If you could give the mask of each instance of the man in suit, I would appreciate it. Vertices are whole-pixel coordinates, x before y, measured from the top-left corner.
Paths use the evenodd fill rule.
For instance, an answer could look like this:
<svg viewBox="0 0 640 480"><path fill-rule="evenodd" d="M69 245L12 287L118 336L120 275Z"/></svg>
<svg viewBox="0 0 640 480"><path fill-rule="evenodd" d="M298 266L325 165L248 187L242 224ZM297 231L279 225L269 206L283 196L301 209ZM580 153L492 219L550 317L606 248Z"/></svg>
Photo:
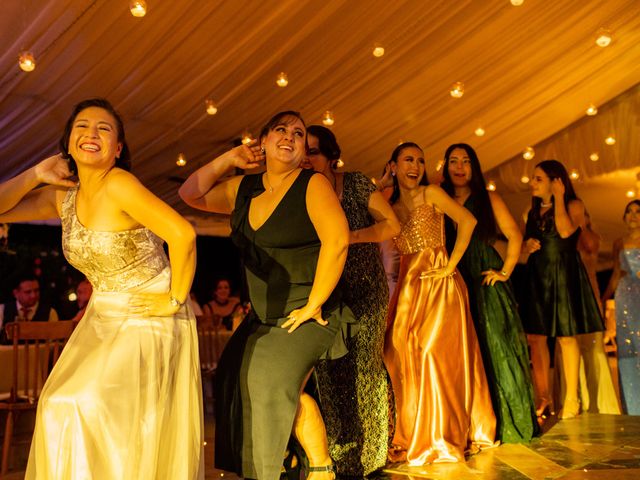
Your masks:
<svg viewBox="0 0 640 480"><path fill-rule="evenodd" d="M5 328L8 323L19 321L57 321L58 317L57 312L47 304L40 301L40 286L36 277L31 274L21 274L16 277L14 282L13 295L16 300L0 306L0 344L9 344L12 342L7 338Z"/></svg>

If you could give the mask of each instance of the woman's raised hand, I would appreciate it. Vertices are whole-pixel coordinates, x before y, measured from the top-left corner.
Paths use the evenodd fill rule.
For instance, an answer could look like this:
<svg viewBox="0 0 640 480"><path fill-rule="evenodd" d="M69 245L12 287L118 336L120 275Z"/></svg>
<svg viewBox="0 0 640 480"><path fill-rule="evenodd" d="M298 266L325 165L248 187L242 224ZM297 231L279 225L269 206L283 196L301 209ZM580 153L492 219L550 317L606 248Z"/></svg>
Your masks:
<svg viewBox="0 0 640 480"><path fill-rule="evenodd" d="M551 182L551 192L555 199L557 199L564 196L565 191L565 187L561 179L559 178L554 178Z"/></svg>
<svg viewBox="0 0 640 480"><path fill-rule="evenodd" d="M251 143L239 145L228 152L234 167L246 170L252 169L261 166L267 157L262 151L260 146L258 140L252 140Z"/></svg>
<svg viewBox="0 0 640 480"><path fill-rule="evenodd" d="M70 171L68 161L63 158L61 154L57 154L46 159L37 164L34 171L39 182L54 185L66 187L72 187L77 184L68 178L72 176L72 172Z"/></svg>

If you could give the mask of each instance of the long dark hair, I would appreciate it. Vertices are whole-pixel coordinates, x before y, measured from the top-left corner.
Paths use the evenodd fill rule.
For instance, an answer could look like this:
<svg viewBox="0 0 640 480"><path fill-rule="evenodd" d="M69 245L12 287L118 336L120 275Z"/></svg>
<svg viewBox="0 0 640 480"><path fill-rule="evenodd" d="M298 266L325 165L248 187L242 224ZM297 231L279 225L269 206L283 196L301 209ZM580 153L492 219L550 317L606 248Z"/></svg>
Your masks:
<svg viewBox="0 0 640 480"><path fill-rule="evenodd" d="M125 133L123 121L118 113L109 101L103 98L91 98L83 101L75 105L66 123L63 134L59 141L59 148L63 158L69 160L69 169L77 174L77 166L75 161L68 152L69 148L69 140L74 122L79 113L88 108L93 107L98 107L108 112L115 119L118 138L118 142L122 144L122 149L118 158L116 157L115 166L127 171L131 171L131 160L130 151L125 139Z"/></svg>
<svg viewBox="0 0 640 480"><path fill-rule="evenodd" d="M545 160L537 164L536 167L542 169L549 178L551 182L558 177L561 180L565 188L564 199L565 208L567 208L570 201L579 199L576 194L569 176L566 169L562 163L553 159ZM542 201L541 197L532 197L532 212L536 215L538 215ZM555 202L555 198L552 196L552 202Z"/></svg>
<svg viewBox="0 0 640 480"><path fill-rule="evenodd" d="M389 163L396 163L400 155L404 149L409 148L416 148L423 152L422 148L417 144L413 142L405 142L400 144L394 149L388 162ZM391 205L395 204L398 200L400 196L400 190L398 181L396 176L392 176L393 182L393 191L390 197L389 201ZM423 176L420 180L419 185L429 185L425 169Z"/></svg>
<svg viewBox="0 0 640 480"><path fill-rule="evenodd" d="M318 140L318 147L320 151L331 163L332 168L336 168L336 163L339 158L340 160L341 150L334 134L330 129L320 125L310 125L307 129L307 134L316 137Z"/></svg>
<svg viewBox="0 0 640 480"><path fill-rule="evenodd" d="M624 218L629 212L630 207L635 204L636 206L640 207L640 200L636 199L634 199L627 204L624 211L623 218L624 220Z"/></svg>
<svg viewBox="0 0 640 480"><path fill-rule="evenodd" d="M455 196L455 190L448 170L450 157L454 149L461 149L465 151L470 160L471 172L471 178L469 184L475 207L473 213L476 217L478 221L477 225L474 231L482 241L492 244L498 238L498 229L486 184L476 152L470 145L463 143L457 143L449 146L446 151L444 157L445 162L443 168L443 174L444 180L441 186L452 198Z"/></svg>

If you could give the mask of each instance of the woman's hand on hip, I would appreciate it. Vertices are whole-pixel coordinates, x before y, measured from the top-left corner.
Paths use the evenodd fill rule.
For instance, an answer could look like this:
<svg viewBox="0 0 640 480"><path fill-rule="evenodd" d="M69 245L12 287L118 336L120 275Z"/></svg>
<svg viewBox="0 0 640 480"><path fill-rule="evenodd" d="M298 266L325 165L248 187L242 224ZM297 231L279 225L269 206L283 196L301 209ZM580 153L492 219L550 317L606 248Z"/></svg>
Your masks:
<svg viewBox="0 0 640 480"><path fill-rule="evenodd" d="M291 333L299 327L303 323L312 320L323 326L328 325L328 321L324 320L322 316L321 308L312 308L306 305L300 309L293 310L289 315L287 320L282 324L281 328L288 329L288 333Z"/></svg>

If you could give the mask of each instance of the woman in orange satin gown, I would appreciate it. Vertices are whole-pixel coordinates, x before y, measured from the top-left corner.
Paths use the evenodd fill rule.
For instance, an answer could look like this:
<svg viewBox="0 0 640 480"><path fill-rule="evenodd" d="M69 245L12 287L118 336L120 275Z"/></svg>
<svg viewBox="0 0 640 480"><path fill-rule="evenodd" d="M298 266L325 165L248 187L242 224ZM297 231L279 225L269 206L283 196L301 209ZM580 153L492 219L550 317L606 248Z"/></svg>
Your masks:
<svg viewBox="0 0 640 480"><path fill-rule="evenodd" d="M384 354L385 363L391 377L396 401L396 429L390 454L391 461L405 461L412 465L423 465L428 463L463 461L466 450L492 446L495 438L496 422L477 339L469 309L466 286L456 270L456 266L468 244L476 222L475 218L436 185L425 185L424 154L418 145L404 142L394 150L391 160L394 189L390 201L403 226L400 235L395 239L401 258L398 284L390 303ZM448 258L444 238L444 214L450 216L458 225L456 245Z"/></svg>

